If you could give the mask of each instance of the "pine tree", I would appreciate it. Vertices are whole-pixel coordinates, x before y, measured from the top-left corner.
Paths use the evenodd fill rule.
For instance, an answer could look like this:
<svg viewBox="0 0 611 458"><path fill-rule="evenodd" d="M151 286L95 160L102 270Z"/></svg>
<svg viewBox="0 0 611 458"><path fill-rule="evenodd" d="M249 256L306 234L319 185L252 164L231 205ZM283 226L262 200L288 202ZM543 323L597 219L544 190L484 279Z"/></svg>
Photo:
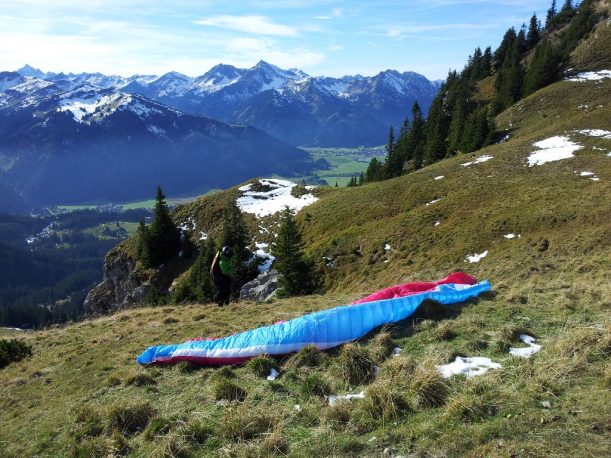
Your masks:
<svg viewBox="0 0 611 458"><path fill-rule="evenodd" d="M195 300L201 303L204 303L212 301L215 291L214 285L210 275L210 268L216 253L214 241L209 237L206 241L202 241L199 253L191 269L189 281L192 292Z"/></svg>
<svg viewBox="0 0 611 458"><path fill-rule="evenodd" d="M535 13L530 20L528 31L526 39L528 49L532 48L536 45L540 38L539 28L540 30L539 22Z"/></svg>
<svg viewBox="0 0 611 458"><path fill-rule="evenodd" d="M180 248L180 234L178 229L170 217L169 209L162 191L158 185L154 211L154 215L152 223L148 229L148 249L149 267L157 266L167 261L177 254Z"/></svg>
<svg viewBox="0 0 611 458"><path fill-rule="evenodd" d="M240 210L234 202L224 211L224 221L221 247L226 246L231 248L233 254L231 258L232 270L232 294L235 296L239 295L240 290L243 285L254 278L257 274L256 266L251 263L252 254L248 248L248 233Z"/></svg>
<svg viewBox="0 0 611 458"><path fill-rule="evenodd" d="M545 26L546 30L550 30L553 26L553 22L557 14L556 5L556 0L553 0L550 9L548 9L547 13Z"/></svg>
<svg viewBox="0 0 611 458"><path fill-rule="evenodd" d="M386 159L385 163L386 173L386 178L391 178L399 176L401 174L403 163L402 165L401 158L397 151L394 134L394 130L391 125L389 132L388 138L388 142L386 146Z"/></svg>
<svg viewBox="0 0 611 458"><path fill-rule="evenodd" d="M145 267L149 267L151 265L151 261L149 251L149 231L145 223L144 218L141 218L137 232L136 236L137 240L136 251L137 259L140 260Z"/></svg>
<svg viewBox="0 0 611 458"><path fill-rule="evenodd" d="M281 224L278 232L278 236L272 246L272 255L276 258L275 267L280 274L279 284L286 294L293 295L310 294L317 288L317 280L314 268L313 263L305 257L303 250L304 245L301 235L294 218L293 211L287 207L282 211L281 218Z"/></svg>
<svg viewBox="0 0 611 458"><path fill-rule="evenodd" d="M361 172L359 176L357 185L360 186L362 186L365 180L363 171Z"/></svg>
<svg viewBox="0 0 611 458"><path fill-rule="evenodd" d="M384 167L382 163L375 157L371 159L371 160L368 166L365 176L367 182L371 182L380 181L384 179Z"/></svg>
<svg viewBox="0 0 611 458"><path fill-rule="evenodd" d="M556 80L559 76L561 59L560 55L550 43L544 43L537 47L531 61L530 66L525 76L524 94L528 95L543 87L544 87Z"/></svg>
<svg viewBox="0 0 611 458"><path fill-rule="evenodd" d="M425 139L424 121L421 110L417 101L415 101L412 107L412 126L409 135L407 145L408 143L408 149L412 152L414 163L414 168L417 169L421 168L423 164Z"/></svg>

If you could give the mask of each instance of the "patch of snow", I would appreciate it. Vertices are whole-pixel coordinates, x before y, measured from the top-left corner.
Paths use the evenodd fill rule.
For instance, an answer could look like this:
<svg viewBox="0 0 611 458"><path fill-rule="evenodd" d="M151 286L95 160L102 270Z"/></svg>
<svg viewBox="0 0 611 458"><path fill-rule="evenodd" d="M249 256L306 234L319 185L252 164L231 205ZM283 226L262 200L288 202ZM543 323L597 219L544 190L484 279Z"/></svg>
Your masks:
<svg viewBox="0 0 611 458"><path fill-rule="evenodd" d="M505 234L503 237L507 239L512 239L516 238L516 234L510 233L509 234ZM517 234L517 238L521 238L521 235L519 234Z"/></svg>
<svg viewBox="0 0 611 458"><path fill-rule="evenodd" d="M161 136L166 134L166 132L164 129L157 126L152 125L148 125L147 128L147 130L159 136Z"/></svg>
<svg viewBox="0 0 611 458"><path fill-rule="evenodd" d="M489 155L484 155L471 162L469 162L461 164L463 167L467 167L472 165L482 163L487 161L493 159L493 157Z"/></svg>
<svg viewBox="0 0 611 458"><path fill-rule="evenodd" d="M468 255L465 260L465 262L473 263L477 263L478 262L482 259L487 256L488 252L488 250L487 250L480 254L478 254Z"/></svg>
<svg viewBox="0 0 611 458"><path fill-rule="evenodd" d="M497 369L502 367L500 363L494 363L491 359L484 357L464 357L457 356L454 362L444 365L437 366L438 370L444 378L449 378L454 375L464 374L468 378L484 374L486 372L490 369Z"/></svg>
<svg viewBox="0 0 611 458"><path fill-rule="evenodd" d="M381 368L379 366L375 365L374 366L374 374L377 378L381 372Z"/></svg>
<svg viewBox="0 0 611 458"><path fill-rule="evenodd" d="M584 129L582 130L577 130L576 132L581 134L593 137L595 137L607 139L611 139L611 132L606 130L598 129Z"/></svg>
<svg viewBox="0 0 611 458"><path fill-rule="evenodd" d="M439 180L444 178L443 174L442 176L438 176L433 179L435 180Z"/></svg>
<svg viewBox="0 0 611 458"><path fill-rule="evenodd" d="M24 332L24 330L20 328L14 327L2 327L1 329L10 330L20 332Z"/></svg>
<svg viewBox="0 0 611 458"><path fill-rule="evenodd" d="M534 354L540 351L542 347L534 342L537 340L533 337L525 334L520 334L519 339L525 344L529 346L520 348L512 347L509 349L509 353L517 357L528 358Z"/></svg>
<svg viewBox="0 0 611 458"><path fill-rule="evenodd" d="M330 395L328 398L329 405L332 406L336 405L338 401L347 400L360 399L364 399L365 395L364 391L360 391L362 392L356 394L336 395Z"/></svg>
<svg viewBox="0 0 611 458"><path fill-rule="evenodd" d="M275 368L271 368L270 373L267 377L268 382L269 381L274 381L279 375L279 373Z"/></svg>
<svg viewBox="0 0 611 458"><path fill-rule="evenodd" d="M592 172L587 171L583 171L578 175L583 176L591 176L595 174Z"/></svg>
<svg viewBox="0 0 611 458"><path fill-rule="evenodd" d="M611 70L603 70L599 71L587 72L580 73L574 76L566 79L568 80L566 81L579 82L594 81L598 81L607 78L611 78Z"/></svg>
<svg viewBox="0 0 611 458"><path fill-rule="evenodd" d="M507 134L496 144L500 144L505 142L510 139L510 134Z"/></svg>
<svg viewBox="0 0 611 458"><path fill-rule="evenodd" d="M440 198L437 198L425 204L427 205L424 206L429 206L440 201L443 197L438 197Z"/></svg>
<svg viewBox="0 0 611 458"><path fill-rule="evenodd" d="M254 214L259 217L268 216L280 212L287 206L292 210L296 212L318 200L314 195L308 193L298 198L291 195L291 191L293 187L298 186L294 183L286 180L272 179L262 179L258 181L263 185L272 188L268 191L251 191L252 184L248 184L239 188L243 195L237 199L236 203L242 212ZM305 187L311 191L312 187Z"/></svg>
<svg viewBox="0 0 611 458"><path fill-rule="evenodd" d="M387 243L385 243L384 246L384 250L387 251L391 250L391 246Z"/></svg>
<svg viewBox="0 0 611 458"><path fill-rule="evenodd" d="M255 249L254 256L262 260L258 267L260 273L268 272L276 258L264 250L270 245L266 243L257 243L255 240Z"/></svg>
<svg viewBox="0 0 611 458"><path fill-rule="evenodd" d="M209 239L208 238L208 234L203 231L200 231L200 236L199 240L201 241Z"/></svg>
<svg viewBox="0 0 611 458"><path fill-rule="evenodd" d="M301 412L302 410L302 409L301 405L297 404L294 405L294 410L297 412Z"/></svg>
<svg viewBox="0 0 611 458"><path fill-rule="evenodd" d="M189 216L186 221L185 221L178 226L179 229L185 232L192 231L196 230L196 224L193 216Z"/></svg>
<svg viewBox="0 0 611 458"><path fill-rule="evenodd" d="M435 221L434 226L435 227L439 226L441 224L440 221Z"/></svg>
<svg viewBox="0 0 611 458"><path fill-rule="evenodd" d="M590 180L595 181L600 181L600 178L596 177L591 177Z"/></svg>
<svg viewBox="0 0 611 458"><path fill-rule="evenodd" d="M392 356L395 357L399 356L401 353L403 349L399 347L395 347L392 352Z"/></svg>
<svg viewBox="0 0 611 458"><path fill-rule="evenodd" d="M532 153L527 158L529 166L540 165L550 162L574 157L574 152L578 151L581 147L581 145L572 141L567 136L555 136L532 144L540 150Z"/></svg>

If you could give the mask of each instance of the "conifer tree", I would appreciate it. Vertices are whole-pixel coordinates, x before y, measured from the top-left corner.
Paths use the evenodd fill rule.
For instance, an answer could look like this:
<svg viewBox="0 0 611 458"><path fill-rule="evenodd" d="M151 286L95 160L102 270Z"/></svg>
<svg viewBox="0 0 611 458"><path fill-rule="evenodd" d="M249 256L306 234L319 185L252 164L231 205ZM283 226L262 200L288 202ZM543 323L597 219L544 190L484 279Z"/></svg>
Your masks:
<svg viewBox="0 0 611 458"><path fill-rule="evenodd" d="M530 20L528 31L526 39L528 49L532 48L536 45L540 38L539 28L540 30L539 22L535 13Z"/></svg>
<svg viewBox="0 0 611 458"><path fill-rule="evenodd" d="M401 158L398 154L396 146L393 127L391 126L389 131L388 142L386 146L386 159L385 164L386 174L386 178L392 178L400 175L402 170L402 165Z"/></svg>
<svg viewBox="0 0 611 458"><path fill-rule="evenodd" d="M375 157L371 159L371 160L368 166L365 176L367 182L371 182L380 181L384 179L384 167L382 163Z"/></svg>
<svg viewBox="0 0 611 458"><path fill-rule="evenodd" d="M160 187L158 185L157 190L153 221L148 230L147 244L148 250L149 267L157 266L165 262L177 254L180 247L180 234L178 229L170 217L169 210L165 197Z"/></svg>
<svg viewBox="0 0 611 458"><path fill-rule="evenodd" d="M256 265L251 264L252 255L248 247L248 233L240 210L233 201L232 204L224 211L224 221L221 247L226 246L230 247L233 254L231 258L232 270L232 292L234 296L239 295L240 290L243 285L254 278L257 274Z"/></svg>
<svg viewBox="0 0 611 458"><path fill-rule="evenodd" d="M548 9L547 13L545 26L546 30L550 30L551 29L553 25L553 21L556 16L557 12L556 7L556 0L553 0L550 9Z"/></svg>
<svg viewBox="0 0 611 458"><path fill-rule="evenodd" d="M412 151L414 163L414 168L417 169L421 168L423 164L425 139L424 122L421 110L417 101L415 101L412 107L412 124L407 143L408 147L408 150Z"/></svg>
<svg viewBox="0 0 611 458"><path fill-rule="evenodd" d="M137 258L141 261L143 265L147 267L151 265L151 262L149 252L149 231L145 223L144 218L141 218L137 232L137 239L136 252Z"/></svg>
<svg viewBox="0 0 611 458"><path fill-rule="evenodd" d="M362 186L365 180L363 171L361 172L359 176L357 185L360 186Z"/></svg>
<svg viewBox="0 0 611 458"><path fill-rule="evenodd" d="M189 281L191 289L194 299L201 303L211 302L214 296L215 290L210 274L210 268L216 253L214 241L209 237L206 241L202 241L198 256L191 269Z"/></svg>
<svg viewBox="0 0 611 458"><path fill-rule="evenodd" d="M279 284L286 294L291 295L311 294L317 287L317 280L313 264L305 255L303 251L304 244L301 235L294 218L293 211L287 207L282 211L281 218L281 224L278 232L278 236L272 246L272 255L276 258L275 267L280 274Z"/></svg>

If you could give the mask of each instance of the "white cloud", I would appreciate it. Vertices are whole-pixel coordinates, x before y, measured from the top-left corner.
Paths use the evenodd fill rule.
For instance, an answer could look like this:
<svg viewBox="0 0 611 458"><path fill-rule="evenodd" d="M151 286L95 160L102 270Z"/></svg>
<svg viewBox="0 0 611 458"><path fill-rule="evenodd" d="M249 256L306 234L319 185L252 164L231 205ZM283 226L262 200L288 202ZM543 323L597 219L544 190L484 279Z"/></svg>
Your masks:
<svg viewBox="0 0 611 458"><path fill-rule="evenodd" d="M294 28L289 26L275 23L265 16L244 16L223 15L194 21L196 24L216 27L259 35L286 36L294 36L298 35L298 31Z"/></svg>

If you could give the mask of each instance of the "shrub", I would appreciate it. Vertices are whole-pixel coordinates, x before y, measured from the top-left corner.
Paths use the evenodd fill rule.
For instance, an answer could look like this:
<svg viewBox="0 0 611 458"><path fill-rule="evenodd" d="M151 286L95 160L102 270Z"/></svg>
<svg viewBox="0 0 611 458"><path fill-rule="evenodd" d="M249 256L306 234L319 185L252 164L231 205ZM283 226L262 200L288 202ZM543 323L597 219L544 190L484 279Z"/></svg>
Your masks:
<svg viewBox="0 0 611 458"><path fill-rule="evenodd" d="M0 369L11 363L20 361L32 355L32 350L31 346L20 340L14 339L8 340L3 338L0 342Z"/></svg>
<svg viewBox="0 0 611 458"><path fill-rule="evenodd" d="M271 370L276 364L275 360L265 355L255 357L248 362L248 367L256 376L261 377L267 377L270 373Z"/></svg>
<svg viewBox="0 0 611 458"><path fill-rule="evenodd" d="M159 436L163 436L168 434L175 427L180 424L184 424L184 418L180 416L174 416L170 417L156 417L151 420L146 429L144 433L144 437L148 440L155 440Z"/></svg>
<svg viewBox="0 0 611 458"><path fill-rule="evenodd" d="M244 389L232 382L225 379L220 380L214 385L213 390L214 396L217 401L220 400L236 401L241 402L246 398L247 393Z"/></svg>
<svg viewBox="0 0 611 458"><path fill-rule="evenodd" d="M409 409L409 405L404 396L400 386L388 379L382 379L375 382L367 388L365 399L363 403L363 407L373 418L385 421L396 418L401 412Z"/></svg>
<svg viewBox="0 0 611 458"><path fill-rule="evenodd" d="M351 385L357 385L369 383L375 379L375 365L366 348L352 344L347 344L343 346L337 359L339 366L340 377Z"/></svg>

